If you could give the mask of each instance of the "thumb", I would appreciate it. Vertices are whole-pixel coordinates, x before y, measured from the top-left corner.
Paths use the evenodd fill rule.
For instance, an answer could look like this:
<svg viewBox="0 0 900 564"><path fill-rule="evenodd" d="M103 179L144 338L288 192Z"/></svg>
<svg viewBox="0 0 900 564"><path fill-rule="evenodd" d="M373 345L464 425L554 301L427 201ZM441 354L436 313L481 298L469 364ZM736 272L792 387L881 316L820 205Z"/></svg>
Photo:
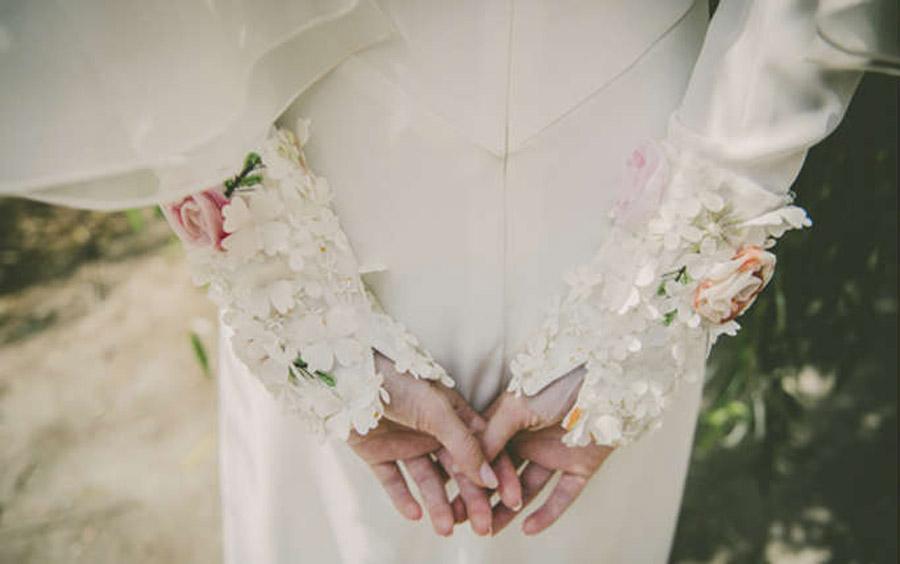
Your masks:
<svg viewBox="0 0 900 564"><path fill-rule="evenodd" d="M526 419L523 415L523 411L517 407L521 402L521 398L509 395L509 401L501 401L490 416L481 438L483 452L488 459L492 460L499 454L514 435L526 427Z"/></svg>

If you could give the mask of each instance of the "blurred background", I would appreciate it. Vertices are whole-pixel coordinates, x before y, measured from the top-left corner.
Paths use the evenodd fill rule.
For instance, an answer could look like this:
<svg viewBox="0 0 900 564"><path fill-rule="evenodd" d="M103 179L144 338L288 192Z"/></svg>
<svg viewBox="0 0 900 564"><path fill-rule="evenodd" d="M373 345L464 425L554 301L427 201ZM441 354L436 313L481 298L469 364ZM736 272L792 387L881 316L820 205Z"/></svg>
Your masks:
<svg viewBox="0 0 900 564"><path fill-rule="evenodd" d="M104 215L0 198L0 563L76 562L107 563L215 562L219 558L215 405L215 311L199 290L193 289L179 248L155 208ZM838 132L812 152L795 189L816 223L813 229L787 235L779 244L779 269L773 284L745 317L739 338L721 340L712 358L680 522L672 555L673 562L897 562L897 81L868 75Z"/></svg>

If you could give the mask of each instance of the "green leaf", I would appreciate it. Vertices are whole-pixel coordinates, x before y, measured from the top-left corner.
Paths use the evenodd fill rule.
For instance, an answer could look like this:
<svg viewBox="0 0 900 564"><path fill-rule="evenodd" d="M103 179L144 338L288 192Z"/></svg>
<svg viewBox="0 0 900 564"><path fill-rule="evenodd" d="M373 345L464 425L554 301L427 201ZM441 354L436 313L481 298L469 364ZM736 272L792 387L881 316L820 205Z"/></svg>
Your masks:
<svg viewBox="0 0 900 564"><path fill-rule="evenodd" d="M248 172L258 166L262 163L261 157L255 152L249 152L245 158L244 165L244 170Z"/></svg>
<svg viewBox="0 0 900 564"><path fill-rule="evenodd" d="M667 296L667 293L665 285L665 280L663 280L659 285L657 289L656 294L658 296L663 297Z"/></svg>
<svg viewBox="0 0 900 564"><path fill-rule="evenodd" d="M665 326L670 326L674 320L677 314L677 310L672 310L666 313L665 313L663 317L663 321L662 321Z"/></svg>
<svg viewBox="0 0 900 564"><path fill-rule="evenodd" d="M237 180L234 178L230 179L227 179L223 182L226 188L225 193L226 198L230 199L233 193L237 186Z"/></svg>
<svg viewBox="0 0 900 564"><path fill-rule="evenodd" d="M238 184L242 186L248 187L262 183L262 175L248 175L250 176L245 176L239 179Z"/></svg>
<svg viewBox="0 0 900 564"><path fill-rule="evenodd" d="M211 371L208 356L204 345L198 334L192 330L190 333L190 339L195 358L200 366L204 374L207 378L211 378Z"/></svg>
<svg viewBox="0 0 900 564"><path fill-rule="evenodd" d="M689 274L688 274L686 266L682 266L678 271L675 276L675 280L680 283L684 285L691 284L692 280Z"/></svg>
<svg viewBox="0 0 900 564"><path fill-rule="evenodd" d="M316 376L324 383L328 386L332 388L336 386L336 381L334 377L330 374L322 371L316 371Z"/></svg>
<svg viewBox="0 0 900 564"><path fill-rule="evenodd" d="M312 375L308 370L308 364L302 357L298 355L292 364L306 377L311 378L316 378L326 385L332 388L336 386L336 379L329 373L322 371L316 371Z"/></svg>

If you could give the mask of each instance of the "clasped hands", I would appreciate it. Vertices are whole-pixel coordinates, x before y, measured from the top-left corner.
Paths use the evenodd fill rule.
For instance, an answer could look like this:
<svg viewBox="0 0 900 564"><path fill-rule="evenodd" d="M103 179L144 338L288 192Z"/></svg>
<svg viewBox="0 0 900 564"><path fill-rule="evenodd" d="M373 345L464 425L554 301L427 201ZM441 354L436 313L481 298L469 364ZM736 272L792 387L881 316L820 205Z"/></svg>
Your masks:
<svg viewBox="0 0 900 564"><path fill-rule="evenodd" d="M480 535L497 534L546 487L558 471L561 475L555 487L541 507L529 514L522 524L523 533L531 535L539 533L554 523L571 505L613 449L592 444L584 447L568 447L560 440L565 432L560 423L575 401L583 376L583 369L578 369L558 380L533 397L526 397L502 392L482 414L476 412L455 390L396 371L390 360L376 352L376 368L384 375L384 385L391 398L380 424L366 435L352 434L348 442L355 453L367 463L400 514L413 521L423 518L423 508L413 496L407 478L417 486L435 532L448 537L455 526L468 519L474 532ZM451 479L455 481L459 492L453 500L449 498L446 486ZM405 467L406 477L401 471L400 462ZM494 491L498 498L492 502Z"/></svg>

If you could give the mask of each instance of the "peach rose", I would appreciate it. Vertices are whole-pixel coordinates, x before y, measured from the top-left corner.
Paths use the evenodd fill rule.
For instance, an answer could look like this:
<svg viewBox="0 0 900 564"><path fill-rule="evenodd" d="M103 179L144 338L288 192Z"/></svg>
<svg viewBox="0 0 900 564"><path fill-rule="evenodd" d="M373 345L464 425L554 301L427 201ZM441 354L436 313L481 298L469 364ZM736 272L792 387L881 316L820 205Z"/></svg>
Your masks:
<svg viewBox="0 0 900 564"><path fill-rule="evenodd" d="M713 267L704 279L700 281L694 293L693 308L700 316L714 323L723 323L733 320L747 309L770 281L775 269L776 256L755 245L747 245L740 248L731 260Z"/></svg>
<svg viewBox="0 0 900 564"><path fill-rule="evenodd" d="M199 193L188 196L177 202L164 205L162 209L167 220L180 239L186 244L202 247L212 247L222 251L221 241L229 234L224 231L222 209L229 201L219 188L211 188Z"/></svg>

